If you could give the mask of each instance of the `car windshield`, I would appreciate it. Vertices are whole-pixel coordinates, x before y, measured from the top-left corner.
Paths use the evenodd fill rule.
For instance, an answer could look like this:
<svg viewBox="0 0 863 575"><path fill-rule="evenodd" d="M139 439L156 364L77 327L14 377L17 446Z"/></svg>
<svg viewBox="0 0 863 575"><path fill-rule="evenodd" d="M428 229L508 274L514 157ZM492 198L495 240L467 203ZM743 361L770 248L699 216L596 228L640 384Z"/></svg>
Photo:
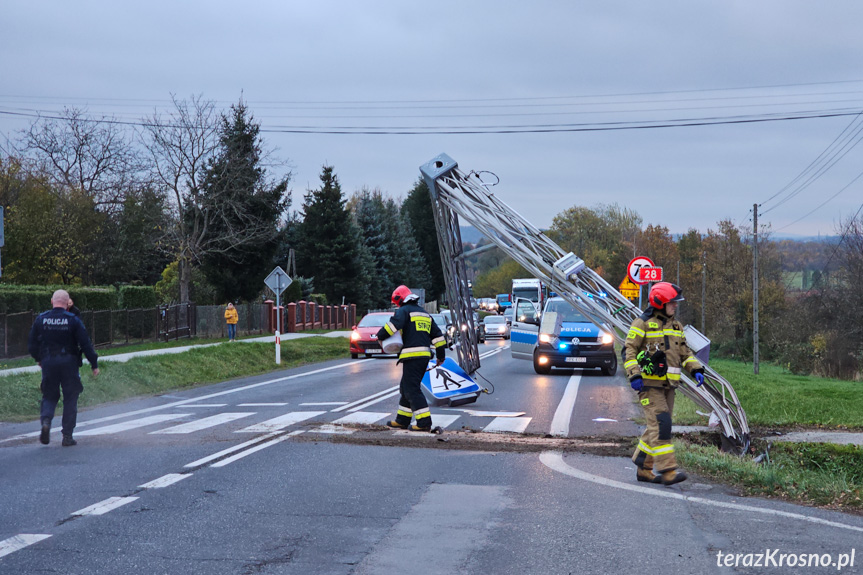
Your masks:
<svg viewBox="0 0 863 575"><path fill-rule="evenodd" d="M392 316L388 314L370 314L365 316L364 316L358 325L358 327L381 327L385 325L389 320Z"/></svg>
<svg viewBox="0 0 863 575"><path fill-rule="evenodd" d="M567 322L590 323L590 320L585 317L582 313L578 311L570 304L564 300L554 300L549 302L546 308L546 313L555 313L559 315L562 322Z"/></svg>
<svg viewBox="0 0 863 575"><path fill-rule="evenodd" d="M501 316L485 316L487 317L483 320L487 324L501 324L505 323L505 317Z"/></svg>
<svg viewBox="0 0 863 575"><path fill-rule="evenodd" d="M446 321L443 315L439 314L431 314L431 316L435 322L439 327L446 327Z"/></svg>

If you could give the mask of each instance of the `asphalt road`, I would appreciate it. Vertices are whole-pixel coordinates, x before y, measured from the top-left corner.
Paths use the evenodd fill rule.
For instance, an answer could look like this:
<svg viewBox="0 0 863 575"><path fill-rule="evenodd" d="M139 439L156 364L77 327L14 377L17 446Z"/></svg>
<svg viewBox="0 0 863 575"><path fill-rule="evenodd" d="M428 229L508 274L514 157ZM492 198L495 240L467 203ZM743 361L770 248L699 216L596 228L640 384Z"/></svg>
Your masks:
<svg viewBox="0 0 863 575"><path fill-rule="evenodd" d="M603 457L574 453L448 449L431 435L379 430L394 440L394 446L332 441L356 431L352 424L381 424L392 416L400 370L390 358L332 362L89 410L79 415L78 447L61 448L56 433L49 447L37 444L37 424L0 424L0 574L227 573L593 573L657 571L664 573L740 573L835 572L837 567L802 567L773 566L782 554L831 555L827 562L856 562L840 572L859 572L863 518L776 502L735 497L726 489L695 479L671 488L634 483L632 463L625 457ZM629 419L637 413L625 380L572 371L537 377L530 363L510 359L506 341L482 345L482 375L493 383L495 392L459 409L432 408L435 423L454 430L494 431L508 437L635 435L638 429ZM727 553L741 554L737 568L716 566ZM755 561L767 567L743 567Z"/></svg>

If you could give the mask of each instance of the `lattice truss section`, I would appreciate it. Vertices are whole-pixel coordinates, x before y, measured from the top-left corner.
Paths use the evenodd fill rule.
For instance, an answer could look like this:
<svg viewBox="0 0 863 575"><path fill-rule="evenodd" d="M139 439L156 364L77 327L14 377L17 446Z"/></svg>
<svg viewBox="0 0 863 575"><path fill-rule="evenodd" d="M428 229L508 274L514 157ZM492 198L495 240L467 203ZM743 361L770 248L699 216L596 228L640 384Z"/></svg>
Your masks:
<svg viewBox="0 0 863 575"><path fill-rule="evenodd" d="M443 267L446 272L447 294L450 301L459 301L457 312L472 317L461 246L458 218L464 219L503 251L603 329L611 329L618 345L622 346L630 325L642 312L576 256L563 250L508 205L493 195L477 173L463 173L452 158L442 154L420 168L431 193L440 244ZM705 384L700 388L684 373L680 390L703 409L716 414L723 432L723 450L743 454L749 449L750 434L746 415L732 386L715 369L705 366ZM463 364L461 351L458 362L469 373L473 373ZM475 341L470 352L477 353Z"/></svg>

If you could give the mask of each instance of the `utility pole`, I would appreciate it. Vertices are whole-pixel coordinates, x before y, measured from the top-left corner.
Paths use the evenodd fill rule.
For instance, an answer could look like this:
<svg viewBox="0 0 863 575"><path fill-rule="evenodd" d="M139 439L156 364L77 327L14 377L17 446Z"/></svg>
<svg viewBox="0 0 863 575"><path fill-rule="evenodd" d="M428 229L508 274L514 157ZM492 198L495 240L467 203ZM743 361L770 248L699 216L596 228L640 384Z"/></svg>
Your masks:
<svg viewBox="0 0 863 575"><path fill-rule="evenodd" d="M705 316L706 294L706 253L702 253L702 285L701 318L701 333L706 335L705 326Z"/></svg>
<svg viewBox="0 0 863 575"><path fill-rule="evenodd" d="M754 374L759 374L759 288L758 265L758 204L753 204L753 360Z"/></svg>

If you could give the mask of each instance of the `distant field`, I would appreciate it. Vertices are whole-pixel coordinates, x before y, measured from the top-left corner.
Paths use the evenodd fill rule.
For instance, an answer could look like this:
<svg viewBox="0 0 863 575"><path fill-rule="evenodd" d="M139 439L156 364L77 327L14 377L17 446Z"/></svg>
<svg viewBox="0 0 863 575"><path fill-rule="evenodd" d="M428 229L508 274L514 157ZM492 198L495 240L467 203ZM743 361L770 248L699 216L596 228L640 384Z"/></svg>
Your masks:
<svg viewBox="0 0 863 575"><path fill-rule="evenodd" d="M803 271L793 271L791 272L782 272L782 279L786 289L799 290L804 289L803 284Z"/></svg>

